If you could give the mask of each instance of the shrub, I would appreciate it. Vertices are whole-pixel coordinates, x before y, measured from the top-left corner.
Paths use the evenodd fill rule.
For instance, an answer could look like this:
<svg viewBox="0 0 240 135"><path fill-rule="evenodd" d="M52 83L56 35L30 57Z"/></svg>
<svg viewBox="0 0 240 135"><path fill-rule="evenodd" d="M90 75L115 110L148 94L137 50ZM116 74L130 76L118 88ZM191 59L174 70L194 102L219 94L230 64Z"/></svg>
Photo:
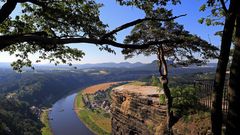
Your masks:
<svg viewBox="0 0 240 135"><path fill-rule="evenodd" d="M161 94L160 96L159 94L159 100L160 104L166 104L165 95Z"/></svg>
<svg viewBox="0 0 240 135"><path fill-rule="evenodd" d="M183 115L195 112L200 107L198 101L198 99L196 95L196 89L194 89L194 87L190 85L187 86L175 87L171 89L171 91L173 99L173 108L174 112L178 115Z"/></svg>

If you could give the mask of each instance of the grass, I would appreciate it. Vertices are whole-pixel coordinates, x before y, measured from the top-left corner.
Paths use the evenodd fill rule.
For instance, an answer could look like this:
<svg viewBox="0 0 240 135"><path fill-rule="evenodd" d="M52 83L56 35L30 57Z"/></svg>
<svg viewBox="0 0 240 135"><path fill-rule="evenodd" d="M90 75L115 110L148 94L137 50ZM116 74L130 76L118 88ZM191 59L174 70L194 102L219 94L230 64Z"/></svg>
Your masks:
<svg viewBox="0 0 240 135"><path fill-rule="evenodd" d="M127 84L130 85L141 86L145 86L146 84L146 82L136 81L134 81Z"/></svg>
<svg viewBox="0 0 240 135"><path fill-rule="evenodd" d="M48 110L46 109L47 110L43 110L43 112L41 114L40 118L41 122L45 125L44 126L41 130L41 134L44 135L53 135L51 129L49 125L48 114Z"/></svg>
<svg viewBox="0 0 240 135"><path fill-rule="evenodd" d="M106 117L106 115L104 115L104 112L100 110L93 111L88 109L89 108L84 107L84 104L82 100L82 94L83 93L79 92L75 100L75 110L78 116L81 120L90 130L99 135L110 135L111 133L111 121L110 117Z"/></svg>

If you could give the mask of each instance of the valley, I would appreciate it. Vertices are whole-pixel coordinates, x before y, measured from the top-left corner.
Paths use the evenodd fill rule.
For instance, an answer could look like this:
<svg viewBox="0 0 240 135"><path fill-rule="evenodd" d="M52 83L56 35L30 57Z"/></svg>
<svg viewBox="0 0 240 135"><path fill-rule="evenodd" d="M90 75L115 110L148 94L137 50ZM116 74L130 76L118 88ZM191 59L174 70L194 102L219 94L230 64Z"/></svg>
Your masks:
<svg viewBox="0 0 240 135"><path fill-rule="evenodd" d="M15 134L14 132L22 134L26 132L35 132L36 135L41 134L47 135L52 129L51 122L53 122L51 115L51 111L49 111L49 122L46 122L46 112L43 112L44 117L43 124L40 120L40 116L31 111L31 108L34 107L41 112L47 108L51 108L58 100L75 93L88 87L97 84L108 82L140 80L148 83L154 74L157 75L157 71L153 70L149 70L149 66L156 65L153 63L155 62L138 67L129 68L122 68L112 67L84 69L61 68L41 68L34 70L26 70L22 73L17 73L8 68L0 69L0 78L5 78L0 80L1 89L0 90L1 105L0 115L2 116L0 129L1 133L8 135ZM170 70L173 82L171 85L174 86L179 83L189 83L188 78L201 78L205 74L209 73L215 69L214 67L196 68L194 67L189 69L183 68L174 69ZM10 113L14 117L20 116L19 120L21 121L25 120L26 124L23 126L29 127L28 123L31 124L31 128L26 128L22 131L23 128L16 128L20 125L16 125L17 121L9 121L6 119ZM93 113L91 112L86 112L85 116L91 113L93 118L99 118L95 116L99 113L108 119L99 122L98 125L104 125L100 122L105 122L109 123L110 116L101 109L96 109L97 111ZM102 132L110 134L111 130L110 126L106 126L104 131ZM16 104L21 104L20 108L16 110L11 108ZM108 102L108 105L104 107L109 114L110 109ZM28 113L24 113L24 117L22 113L15 113L21 110ZM61 109L57 113L63 113L66 111ZM100 96L96 96L96 98L103 99L100 92ZM95 102L95 106L100 106L103 102L98 105ZM190 71L189 75L185 73ZM45 127L46 123L50 124ZM110 97L108 92L107 97ZM180 77L182 73L184 76ZM12 128L18 129L16 131ZM39 131L43 128L42 132ZM15 112L12 114L9 112ZM64 127L59 129L65 129ZM7 102L8 106L5 105Z"/></svg>

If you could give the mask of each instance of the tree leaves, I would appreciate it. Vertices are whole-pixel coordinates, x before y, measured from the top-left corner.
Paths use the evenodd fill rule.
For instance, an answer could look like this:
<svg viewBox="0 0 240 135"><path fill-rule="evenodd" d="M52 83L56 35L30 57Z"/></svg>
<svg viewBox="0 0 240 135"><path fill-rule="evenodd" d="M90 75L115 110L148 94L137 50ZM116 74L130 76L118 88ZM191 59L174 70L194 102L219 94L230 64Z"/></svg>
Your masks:
<svg viewBox="0 0 240 135"><path fill-rule="evenodd" d="M38 1L37 0L38 4L26 3L21 3L22 10L22 14L18 15L14 18L9 18L4 21L0 26L0 33L3 35L30 34L32 33L37 34L40 36L52 38L70 38L85 37L89 38L98 39L106 32L107 25L103 24L99 17L99 8L103 5L97 3L93 0L87 0L65 1L52 2L51 0L48 1ZM81 50L73 49L64 45L43 43L44 45L34 42L24 43L14 44L1 51L6 51L10 53L10 55L15 55L18 59L12 63L13 69L20 71L25 66L33 68L31 59L29 58L30 54L39 54L39 58L35 61L39 62L42 60L48 60L56 65L61 63L65 63L71 65L71 62L75 60L79 61L85 55ZM108 48L103 49L110 52L114 52Z"/></svg>
<svg viewBox="0 0 240 135"><path fill-rule="evenodd" d="M39 1L32 1L28 3L24 2L22 4L22 14L13 18L6 19L0 26L0 33L10 37L18 34L28 39L25 43L18 39L17 43L6 48L2 51L8 51L11 55L15 55L19 58L13 65L16 69L20 69L24 66L31 66L31 60L28 58L30 54L40 53L39 58L37 62L48 59L50 62L54 62L57 66L60 63L66 63L70 65L72 60L80 60L84 54L81 50L72 49L63 45L58 41L65 41L69 39L76 41L75 39L82 39L89 42L89 39L94 40L89 43L94 43L98 46L100 50L104 50L112 53L116 53L109 46L103 44L113 44L120 48L123 44L114 42L116 39L113 34L102 42L102 37L108 32L107 28L108 26L101 21L99 17L99 8L103 5L97 3L93 0L60 1L47 0L47 1L37 0ZM136 31L126 38L125 42L137 43L135 46L146 43L149 44L155 42L156 38L160 41L168 40L177 38L175 43L168 44L165 48L170 52L175 51L170 47L179 43L179 42L185 38L178 35L183 31L183 26L177 24L170 20L164 23L152 20L147 22L145 22L135 27ZM170 3L174 5L180 3L180 0L153 0L149 1L143 0L138 1L128 0L117 0L122 5L135 6L145 11L147 18L162 18L166 19L172 16L172 11L165 8L168 3ZM154 52L154 46L150 50L145 52L146 57ZM35 35L34 40L29 39L31 35ZM12 44L10 41L4 44ZM188 32L183 32L188 36ZM161 36L163 40L159 40ZM42 38L42 42L38 41ZM142 53L136 51L138 54ZM160 28L162 29L155 29Z"/></svg>
<svg viewBox="0 0 240 135"><path fill-rule="evenodd" d="M203 4L199 9L199 11L205 11L206 9L206 4Z"/></svg>
<svg viewBox="0 0 240 135"><path fill-rule="evenodd" d="M188 31L184 30L183 26L176 23L172 21L166 22L154 22L150 21L148 22L144 22L140 24L135 26L132 30L130 35L126 36L124 43L140 44L151 41L160 41L168 39L170 43L158 44L154 46L150 46L149 48L142 50L127 49L123 49L122 53L125 54L126 58L130 58L136 55L142 54L146 56L153 55L157 54L157 49L161 46L163 47L164 53L167 58L173 60L176 64L180 64L186 66L193 63L201 64L206 63L209 58L217 58L217 48L199 37L195 35L190 34ZM166 12L162 12L161 16L171 17L171 15L167 10ZM158 12L158 10L152 10L153 14Z"/></svg>
<svg viewBox="0 0 240 135"><path fill-rule="evenodd" d="M202 5L199 9L199 11L207 13L208 15L199 19L198 22L202 24L207 24L205 25L209 26L224 25L225 17L226 14L223 8L222 9L222 5L221 2L213 0L209 0L208 3Z"/></svg>
<svg viewBox="0 0 240 135"><path fill-rule="evenodd" d="M144 11L147 14L152 11L155 7L162 8L166 6L168 5L166 4L171 4L176 5L181 3L181 1L179 0L117 0L120 4L121 5L131 6L135 6L140 9Z"/></svg>
<svg viewBox="0 0 240 135"><path fill-rule="evenodd" d="M205 19L206 18L201 18L197 21L201 24L203 24L203 23Z"/></svg>

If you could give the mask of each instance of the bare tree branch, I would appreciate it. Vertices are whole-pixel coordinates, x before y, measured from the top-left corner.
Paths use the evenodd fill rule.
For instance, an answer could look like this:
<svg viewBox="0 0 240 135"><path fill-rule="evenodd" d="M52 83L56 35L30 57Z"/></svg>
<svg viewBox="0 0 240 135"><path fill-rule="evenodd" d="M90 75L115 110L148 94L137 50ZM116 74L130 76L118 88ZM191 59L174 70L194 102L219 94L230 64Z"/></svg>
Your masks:
<svg viewBox="0 0 240 135"><path fill-rule="evenodd" d="M145 21L170 21L176 19L180 17L186 16L186 14L182 14L184 15L175 16L170 18L159 19L161 18L148 18L138 19L128 23L122 25L113 30L106 34L102 36L102 39L108 38L109 37L114 34L115 34L120 31L135 25L141 23Z"/></svg>

